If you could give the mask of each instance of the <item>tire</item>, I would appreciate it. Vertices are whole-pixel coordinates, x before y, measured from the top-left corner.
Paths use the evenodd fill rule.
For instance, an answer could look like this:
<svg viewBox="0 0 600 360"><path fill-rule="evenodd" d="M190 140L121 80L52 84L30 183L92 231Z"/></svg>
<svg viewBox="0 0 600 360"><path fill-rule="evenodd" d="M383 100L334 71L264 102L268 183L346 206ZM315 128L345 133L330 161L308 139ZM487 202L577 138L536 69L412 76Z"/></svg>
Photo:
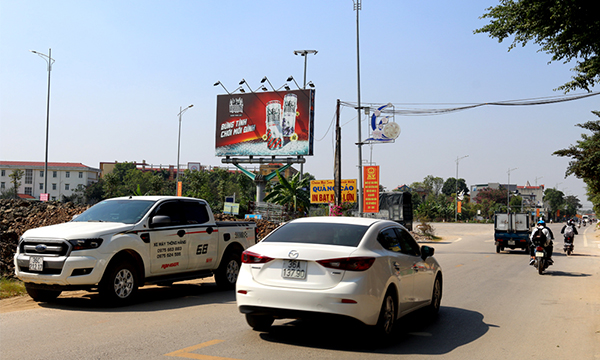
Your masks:
<svg viewBox="0 0 600 360"><path fill-rule="evenodd" d="M262 315L246 314L245 316L248 324L253 330L258 331L263 331L265 332L269 330L274 321L274 317L267 315Z"/></svg>
<svg viewBox="0 0 600 360"><path fill-rule="evenodd" d="M545 261L544 259L540 259L539 261L538 259L538 267L537 265L539 275L543 275L543 273L545 266Z"/></svg>
<svg viewBox="0 0 600 360"><path fill-rule="evenodd" d="M26 283L25 282L25 287L28 294L34 301L39 302L51 302L55 300L62 292L58 290L51 290L37 289Z"/></svg>
<svg viewBox="0 0 600 360"><path fill-rule="evenodd" d="M432 292L431 304L426 307L425 312L426 310L426 315L430 320L434 320L438 315L441 306L441 302L443 289L443 285L441 277L437 276L434 282Z"/></svg>
<svg viewBox="0 0 600 360"><path fill-rule="evenodd" d="M219 267L215 272L215 281L218 287L227 290L235 289L236 282L238 277L241 265L241 254L236 252L231 252L226 255L222 261Z"/></svg>
<svg viewBox="0 0 600 360"><path fill-rule="evenodd" d="M135 266L124 260L119 260L109 266L100 284L99 289L101 297L111 305L118 306L122 306L132 302L136 294L139 287L137 273Z"/></svg>
<svg viewBox="0 0 600 360"><path fill-rule="evenodd" d="M396 302L391 292L389 290L385 296L382 304L380 312L378 321L376 325L376 332L380 340L386 340L390 338L392 333L396 318Z"/></svg>
<svg viewBox="0 0 600 360"><path fill-rule="evenodd" d="M497 245L496 248L496 253L500 253L501 250L499 249L501 249L499 245Z"/></svg>

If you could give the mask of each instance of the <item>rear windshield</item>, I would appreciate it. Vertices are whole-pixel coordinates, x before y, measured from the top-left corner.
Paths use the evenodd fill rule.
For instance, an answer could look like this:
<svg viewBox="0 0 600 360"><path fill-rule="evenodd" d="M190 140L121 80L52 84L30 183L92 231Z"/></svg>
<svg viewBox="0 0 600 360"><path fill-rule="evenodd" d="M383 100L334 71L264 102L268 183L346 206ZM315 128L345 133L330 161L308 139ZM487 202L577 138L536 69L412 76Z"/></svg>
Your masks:
<svg viewBox="0 0 600 360"><path fill-rule="evenodd" d="M156 201L144 200L106 200L91 207L73 220L75 222L117 222L129 224L134 224L141 220L142 218L155 202Z"/></svg>
<svg viewBox="0 0 600 360"><path fill-rule="evenodd" d="M368 228L367 226L346 224L318 223L288 223L279 228L262 241L265 242L305 243L318 244L348 246L357 247Z"/></svg>

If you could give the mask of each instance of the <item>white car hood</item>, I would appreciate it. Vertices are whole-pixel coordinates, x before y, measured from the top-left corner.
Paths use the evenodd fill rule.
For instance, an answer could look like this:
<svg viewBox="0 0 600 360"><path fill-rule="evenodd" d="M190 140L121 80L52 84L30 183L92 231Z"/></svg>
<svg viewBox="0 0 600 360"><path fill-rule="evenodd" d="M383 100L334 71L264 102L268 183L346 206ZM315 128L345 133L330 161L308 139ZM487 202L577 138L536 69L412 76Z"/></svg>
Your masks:
<svg viewBox="0 0 600 360"><path fill-rule="evenodd" d="M74 222L70 222L42 227L26 231L23 235L24 238L46 238L65 239L96 238L109 234L114 234L132 229L135 225L129 224L106 222Z"/></svg>

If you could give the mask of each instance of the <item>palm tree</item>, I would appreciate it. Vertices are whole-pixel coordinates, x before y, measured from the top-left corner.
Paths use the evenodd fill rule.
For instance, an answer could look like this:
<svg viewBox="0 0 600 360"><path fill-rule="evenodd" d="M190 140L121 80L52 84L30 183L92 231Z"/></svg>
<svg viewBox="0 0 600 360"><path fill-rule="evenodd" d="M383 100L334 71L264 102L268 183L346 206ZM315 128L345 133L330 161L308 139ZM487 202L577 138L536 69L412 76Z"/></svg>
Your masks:
<svg viewBox="0 0 600 360"><path fill-rule="evenodd" d="M300 173L296 173L289 181L282 176L278 170L276 172L279 180L278 184L274 185L271 191L264 199L264 201L287 206L290 208L294 209L294 212L299 211L303 211L310 206L310 198L308 189L310 185L310 178L306 177L300 180Z"/></svg>

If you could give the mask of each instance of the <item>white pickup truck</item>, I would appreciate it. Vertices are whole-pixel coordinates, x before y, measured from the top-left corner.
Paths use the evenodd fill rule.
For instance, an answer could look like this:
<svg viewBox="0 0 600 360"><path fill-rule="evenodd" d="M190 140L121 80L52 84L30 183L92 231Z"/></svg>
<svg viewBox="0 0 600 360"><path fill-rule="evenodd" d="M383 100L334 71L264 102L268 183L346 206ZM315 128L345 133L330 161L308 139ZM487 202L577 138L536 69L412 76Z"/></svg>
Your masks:
<svg viewBox="0 0 600 360"><path fill-rule="evenodd" d="M128 304L136 293L139 286L146 284L169 285L177 281L214 276L218 286L234 289L239 271L242 251L256 243L256 224L252 222L216 222L207 201L193 198L168 196L137 196L110 199L100 202L66 223L27 230L20 239L14 259L16 276L24 282L28 293L35 301L53 301L62 291L75 290L99 291L101 296L114 305Z"/></svg>

